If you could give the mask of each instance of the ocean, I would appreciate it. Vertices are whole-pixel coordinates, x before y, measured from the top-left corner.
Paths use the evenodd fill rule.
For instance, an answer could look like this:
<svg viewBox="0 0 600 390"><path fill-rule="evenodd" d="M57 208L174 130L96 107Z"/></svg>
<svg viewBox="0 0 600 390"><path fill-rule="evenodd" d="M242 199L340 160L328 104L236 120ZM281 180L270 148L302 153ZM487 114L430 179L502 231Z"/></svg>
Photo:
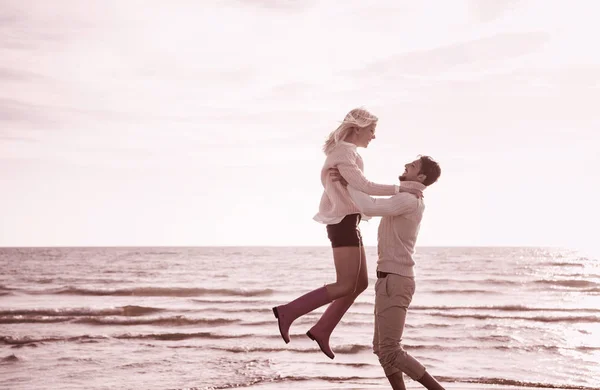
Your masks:
<svg viewBox="0 0 600 390"><path fill-rule="evenodd" d="M291 328L292 342L286 345L281 338L271 308L332 281L335 275L330 247L236 247L144 248L0 248L0 389L38 389L260 389L385 389L390 387L371 348L376 248L367 247L370 286L356 301L332 335L331 344L337 358L329 360L305 334L325 308L298 319ZM451 389L529 388L600 389L600 260L573 251L549 248L426 248L417 251L417 290L409 312L403 342L407 350L421 361L437 379ZM416 389L421 386L407 378L407 388Z"/></svg>

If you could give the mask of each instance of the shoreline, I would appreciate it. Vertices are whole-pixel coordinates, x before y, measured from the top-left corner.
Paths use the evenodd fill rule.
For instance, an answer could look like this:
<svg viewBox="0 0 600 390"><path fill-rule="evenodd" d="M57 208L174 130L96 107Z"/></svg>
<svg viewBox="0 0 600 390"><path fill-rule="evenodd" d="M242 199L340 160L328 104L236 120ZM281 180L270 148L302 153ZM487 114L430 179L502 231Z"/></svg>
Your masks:
<svg viewBox="0 0 600 390"><path fill-rule="evenodd" d="M324 383L323 381L308 381L286 382L279 381L269 382L264 382L246 386L236 387L236 389L245 390L279 390L283 388L290 389L332 390L377 390L392 389L385 378L371 383L361 383L353 381L335 382ZM525 386L516 385L514 386L498 384L462 383L448 383L440 382L447 390L532 390L530 389L542 390L575 389L591 390L594 388L588 387L565 386L549 387ZM405 379L406 389L411 390L424 389L424 387L418 383L409 379Z"/></svg>

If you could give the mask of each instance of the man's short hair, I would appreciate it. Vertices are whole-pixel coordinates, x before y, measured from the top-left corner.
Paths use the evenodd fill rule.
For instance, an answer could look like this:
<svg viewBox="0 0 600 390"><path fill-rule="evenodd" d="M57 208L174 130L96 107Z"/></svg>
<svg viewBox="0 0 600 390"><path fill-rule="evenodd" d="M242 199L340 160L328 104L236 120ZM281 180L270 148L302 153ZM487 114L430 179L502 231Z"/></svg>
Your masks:
<svg viewBox="0 0 600 390"><path fill-rule="evenodd" d="M436 182L441 174L441 169L438 163L429 156L420 156L421 166L419 174L425 174L426 178L423 183L424 185L428 186Z"/></svg>

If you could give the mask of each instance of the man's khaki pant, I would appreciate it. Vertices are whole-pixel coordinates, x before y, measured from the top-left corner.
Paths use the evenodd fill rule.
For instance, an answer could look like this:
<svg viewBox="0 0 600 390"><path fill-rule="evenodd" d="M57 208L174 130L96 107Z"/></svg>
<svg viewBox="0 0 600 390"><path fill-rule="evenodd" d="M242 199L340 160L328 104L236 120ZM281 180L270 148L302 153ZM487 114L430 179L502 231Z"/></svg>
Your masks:
<svg viewBox="0 0 600 390"><path fill-rule="evenodd" d="M401 343L408 308L415 292L415 283L414 278L389 273L386 277L378 279L375 285L375 308L374 313L375 317L374 326L373 351L377 355L386 375L390 376L402 371L414 380L418 380L422 378L426 371L425 367L402 348Z"/></svg>

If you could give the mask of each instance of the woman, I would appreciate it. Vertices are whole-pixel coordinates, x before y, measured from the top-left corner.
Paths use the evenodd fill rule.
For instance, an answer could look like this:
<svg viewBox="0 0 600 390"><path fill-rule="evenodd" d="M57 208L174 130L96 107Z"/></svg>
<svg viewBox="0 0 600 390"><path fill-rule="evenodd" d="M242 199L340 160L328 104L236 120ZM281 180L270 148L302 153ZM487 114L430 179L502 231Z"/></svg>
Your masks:
<svg viewBox="0 0 600 390"><path fill-rule="evenodd" d="M357 147L367 147L374 138L378 118L366 110L358 108L349 112L339 127L330 134L323 148L327 157L321 172L321 180L324 187L324 192L321 199L319 211L313 219L327 225L326 229L333 249L333 254L336 271L336 282L310 292L285 305L274 307L273 312L278 321L280 333L285 342L289 343L289 328L295 319L333 301L323 314L317 324L307 332L307 336L316 341L322 351L332 360L335 356L329 345L329 339L333 330L354 301L368 287L368 278L365 253L358 225L361 219L361 214L351 199L347 190L341 181L333 181L329 176L329 169L336 167L345 181L351 186L370 195L393 195L399 191L399 186L378 184L368 181L363 174L363 160L357 152Z"/></svg>

